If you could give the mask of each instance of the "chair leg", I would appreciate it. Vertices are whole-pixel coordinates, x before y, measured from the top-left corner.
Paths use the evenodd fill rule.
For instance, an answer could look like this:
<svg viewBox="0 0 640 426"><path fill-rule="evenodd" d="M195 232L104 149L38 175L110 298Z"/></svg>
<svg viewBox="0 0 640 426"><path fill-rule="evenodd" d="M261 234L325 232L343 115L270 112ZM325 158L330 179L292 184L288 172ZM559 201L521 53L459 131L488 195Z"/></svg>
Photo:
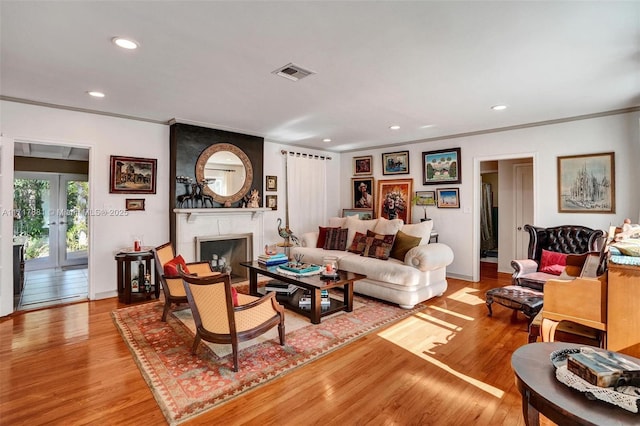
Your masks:
<svg viewBox="0 0 640 426"><path fill-rule="evenodd" d="M492 305L493 301L490 302L488 301L487 300L486 305L488 309L488 316L491 317L492 317Z"/></svg>
<svg viewBox="0 0 640 426"><path fill-rule="evenodd" d="M233 361L234 365L233 370L234 372L238 372L238 348L237 344L233 344L232 342Z"/></svg>
<svg viewBox="0 0 640 426"><path fill-rule="evenodd" d="M166 322L166 318L169 312L171 306L171 302L167 300L166 299L165 303L161 320L162 322Z"/></svg>
<svg viewBox="0 0 640 426"><path fill-rule="evenodd" d="M280 345L283 346L285 345L285 325L283 320L278 326L278 331L279 335Z"/></svg>
<svg viewBox="0 0 640 426"><path fill-rule="evenodd" d="M191 351L193 353L191 354L196 354L199 343L200 343L201 337L198 331L196 334L194 338L194 340Z"/></svg>

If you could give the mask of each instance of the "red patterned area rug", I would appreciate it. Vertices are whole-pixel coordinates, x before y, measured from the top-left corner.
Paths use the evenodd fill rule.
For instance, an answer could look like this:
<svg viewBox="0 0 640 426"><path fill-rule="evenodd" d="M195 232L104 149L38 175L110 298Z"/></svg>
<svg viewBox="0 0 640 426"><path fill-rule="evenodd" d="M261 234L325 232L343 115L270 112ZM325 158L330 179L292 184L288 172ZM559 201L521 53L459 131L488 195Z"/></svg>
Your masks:
<svg viewBox="0 0 640 426"><path fill-rule="evenodd" d="M412 311L356 295L354 299L354 312L342 312L323 318L321 324L313 325L306 319L289 310L285 312L286 346L279 346L276 327L262 338L246 342L239 352L239 373L232 372L233 362L229 345L200 344L197 355L192 355L190 351L194 336L193 322L190 311L187 307L180 309L169 315L166 323L161 322L163 303L150 303L118 309L111 314L116 325L132 353L134 358L166 418L171 425L177 425L262 384L308 363L373 331L408 316L425 307L419 304Z"/></svg>

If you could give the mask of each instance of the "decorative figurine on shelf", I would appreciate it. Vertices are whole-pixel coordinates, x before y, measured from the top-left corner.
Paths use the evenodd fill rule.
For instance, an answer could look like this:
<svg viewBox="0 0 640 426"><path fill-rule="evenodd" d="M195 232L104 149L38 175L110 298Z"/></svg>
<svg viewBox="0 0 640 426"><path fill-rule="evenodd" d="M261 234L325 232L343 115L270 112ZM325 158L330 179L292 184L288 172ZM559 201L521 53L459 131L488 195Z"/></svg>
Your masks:
<svg viewBox="0 0 640 426"><path fill-rule="evenodd" d="M282 218L277 218L278 226L278 232L280 236L284 239L284 243L280 243L277 245L285 248L285 252L288 256L289 248L294 245L299 245L299 241L297 237L293 233L288 226L282 227ZM290 243L293 241L294 244Z"/></svg>
<svg viewBox="0 0 640 426"><path fill-rule="evenodd" d="M177 196L176 203L176 207L180 208L192 206L193 200L193 193L191 192L192 182L192 178L185 176L176 176L176 182L184 184L185 188L185 193Z"/></svg>
<svg viewBox="0 0 640 426"><path fill-rule="evenodd" d="M199 201L200 207L207 207L206 202L209 201L211 207L213 207L213 199L211 196L204 193L204 185L208 182L205 180L201 181L196 184L193 184L194 190L193 201L194 207L197 207Z"/></svg>
<svg viewBox="0 0 640 426"><path fill-rule="evenodd" d="M260 206L260 198L259 191L256 189L252 189L249 195L249 199L247 203L247 207L250 208L259 208Z"/></svg>

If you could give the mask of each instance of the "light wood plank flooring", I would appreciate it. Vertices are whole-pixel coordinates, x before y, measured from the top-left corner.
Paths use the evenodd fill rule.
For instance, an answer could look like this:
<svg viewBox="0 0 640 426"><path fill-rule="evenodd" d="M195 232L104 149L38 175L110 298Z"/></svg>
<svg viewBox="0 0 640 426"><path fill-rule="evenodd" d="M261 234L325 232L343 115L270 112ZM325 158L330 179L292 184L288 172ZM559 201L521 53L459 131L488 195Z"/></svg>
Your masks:
<svg viewBox="0 0 640 426"><path fill-rule="evenodd" d="M495 273L495 264L483 264L482 282L474 283L452 279L444 296L430 300L423 311L387 328L368 335L349 345L241 396L195 419L189 424L371 425L522 425L521 402L510 365L510 357L514 350L527 342L527 323L523 316L517 323L510 322L511 310L496 305L492 319L488 317L483 295L487 289L510 284L510 275ZM23 313L3 319L0 324L0 425L30 424L106 424L163 425L165 420L129 351L112 322L109 312L121 306L115 298Z"/></svg>

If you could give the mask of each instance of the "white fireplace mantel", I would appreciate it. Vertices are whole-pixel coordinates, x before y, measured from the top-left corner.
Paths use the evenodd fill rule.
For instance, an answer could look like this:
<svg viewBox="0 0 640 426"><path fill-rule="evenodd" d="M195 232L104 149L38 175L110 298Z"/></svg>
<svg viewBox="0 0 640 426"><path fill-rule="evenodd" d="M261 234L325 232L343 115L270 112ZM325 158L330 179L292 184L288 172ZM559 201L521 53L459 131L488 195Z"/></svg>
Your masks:
<svg viewBox="0 0 640 426"><path fill-rule="evenodd" d="M193 223L201 216L209 216L214 215L218 216L231 215L251 215L252 220L259 216L263 215L264 212L273 210L270 208L227 208L222 207L218 208L211 208L189 209L174 209L173 212L179 215L183 214L188 216L186 219L188 223Z"/></svg>
<svg viewBox="0 0 640 426"><path fill-rule="evenodd" d="M196 247L198 238L214 237L249 233L253 235L253 242L252 253L259 253L263 251L264 213L272 210L269 208L221 208L177 209L172 210L176 215L176 253L180 253L188 262L201 260L196 258Z"/></svg>

